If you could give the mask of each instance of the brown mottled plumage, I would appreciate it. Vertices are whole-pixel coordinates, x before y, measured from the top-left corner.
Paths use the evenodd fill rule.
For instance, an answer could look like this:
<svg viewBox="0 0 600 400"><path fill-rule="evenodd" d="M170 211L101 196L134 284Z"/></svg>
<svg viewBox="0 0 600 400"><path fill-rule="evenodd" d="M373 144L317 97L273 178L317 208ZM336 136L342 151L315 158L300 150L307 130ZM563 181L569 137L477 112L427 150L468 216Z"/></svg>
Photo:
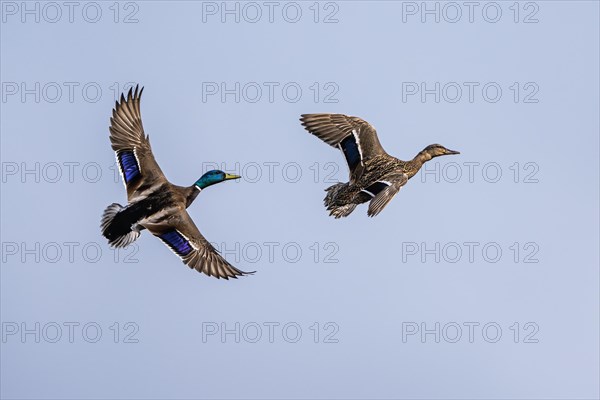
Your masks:
<svg viewBox="0 0 600 400"><path fill-rule="evenodd" d="M424 163L438 156L456 154L460 152L449 150L438 144L429 145L409 161L403 161L387 154L381 145L375 129L367 122L357 117L348 116L341 114L303 114L300 120L305 129L330 145L340 149L344 155L350 169L350 181L346 183L338 183L326 189L327 193L324 202L330 214L336 218L347 217L360 204L370 201L368 215L372 217L380 213L406 182L417 173Z"/></svg>

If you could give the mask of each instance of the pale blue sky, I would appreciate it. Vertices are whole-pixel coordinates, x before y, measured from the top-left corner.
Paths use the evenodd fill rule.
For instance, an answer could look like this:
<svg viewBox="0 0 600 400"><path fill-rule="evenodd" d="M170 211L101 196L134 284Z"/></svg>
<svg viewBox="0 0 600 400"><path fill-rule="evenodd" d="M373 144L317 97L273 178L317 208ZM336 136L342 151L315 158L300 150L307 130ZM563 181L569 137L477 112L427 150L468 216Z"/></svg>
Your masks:
<svg viewBox="0 0 600 400"><path fill-rule="evenodd" d="M483 2L473 10L473 23L463 5L459 22L451 23L455 10L439 2L440 22L421 12L421 2L361 1L277 3L269 23L269 8L260 1L261 19L244 3L239 3L240 23L227 13L221 23L221 2L145 1L124 3L102 2L97 23L94 3L78 3L69 22L69 9L38 5L40 22L21 9L21 2L1 2L2 293L1 394L3 398L587 398L599 397L599 230L599 53L598 2L586 1L497 2L501 18L494 24L496 7ZM244 180L210 187L188 210L207 239L231 250L226 257L242 270L257 270L256 275L227 283L190 271L159 241L144 232L133 252L112 253L99 233L100 214L109 203L126 201L122 183L114 181L108 126L115 95L128 81L143 84L142 116L158 162L171 182L189 186L214 162L246 175ZM463 154L435 159L427 168L444 174L438 183L433 175L416 175L377 218L367 218L364 205L343 221L330 218L321 204L329 180L347 180L342 155L304 131L298 121L300 113L337 112L360 116L374 125L387 152L408 160L429 143L440 143ZM440 341L408 332L424 323L427 330L440 323ZM414 87L433 89L438 81L440 100L406 92ZM229 330L240 324L240 343L231 335L209 334L224 323ZM238 81L240 101L207 90L234 88ZM39 322L40 344L32 333L21 337L23 327L34 331ZM98 326L103 333L96 343L88 343ZM498 326L503 333L496 343L488 343ZM303 333L296 343L288 343L299 326ZM39 168L39 181L22 170ZM439 244L439 261L426 252ZM489 101L498 86L503 92L497 102ZM73 343L69 342L69 323L75 323ZM474 338L470 343L468 323L474 323ZM458 324L463 336L452 344ZM459 86L463 97L451 103ZM53 344L57 325L63 334ZM263 334L253 344L257 325ZM457 167L462 177L452 183ZM492 263L498 247L503 255Z"/></svg>

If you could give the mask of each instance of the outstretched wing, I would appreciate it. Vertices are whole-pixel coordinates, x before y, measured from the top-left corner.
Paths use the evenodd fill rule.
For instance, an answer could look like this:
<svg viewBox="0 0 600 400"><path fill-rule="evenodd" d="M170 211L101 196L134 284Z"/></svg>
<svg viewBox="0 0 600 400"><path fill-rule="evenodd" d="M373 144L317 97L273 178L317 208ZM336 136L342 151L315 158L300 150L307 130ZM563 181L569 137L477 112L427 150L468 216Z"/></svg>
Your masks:
<svg viewBox="0 0 600 400"><path fill-rule="evenodd" d="M300 120L305 129L328 144L341 150L345 157L350 170L350 177L351 181L357 180L362 174L364 170L364 162L369 159L377 156L387 154L381 145L378 138L376 130L367 122L357 117L348 116L341 114L303 114Z"/></svg>
<svg viewBox="0 0 600 400"><path fill-rule="evenodd" d="M152 186L158 181L165 180L164 176L153 155L148 136L144 134L140 109L140 100L143 89L139 90L137 85L134 91L130 89L127 96L121 95L120 101L117 101L111 117L110 136L112 147L116 154L117 163L127 190L128 198L135 197L136 192L140 189L144 190Z"/></svg>
<svg viewBox="0 0 600 400"><path fill-rule="evenodd" d="M379 214L399 191L403 185L407 183L408 179L408 175L403 173L391 176L388 176L386 180L381 180L374 183L362 191L370 195L372 199L369 204L368 212L368 216L373 217Z"/></svg>
<svg viewBox="0 0 600 400"><path fill-rule="evenodd" d="M192 268L209 276L227 279L254 273L255 272L244 272L234 267L221 256L217 251L202 235L186 210L181 210L165 220L154 224L150 223L144 225L152 234L156 236L162 241L187 265Z"/></svg>

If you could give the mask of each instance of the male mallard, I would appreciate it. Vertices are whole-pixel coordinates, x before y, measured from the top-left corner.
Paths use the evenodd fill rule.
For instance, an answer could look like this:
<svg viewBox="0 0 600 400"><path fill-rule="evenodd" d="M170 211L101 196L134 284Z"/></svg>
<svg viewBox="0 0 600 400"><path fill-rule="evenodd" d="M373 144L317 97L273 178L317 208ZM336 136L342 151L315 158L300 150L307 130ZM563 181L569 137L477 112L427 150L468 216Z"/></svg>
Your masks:
<svg viewBox="0 0 600 400"><path fill-rule="evenodd" d="M113 247L124 247L135 241L143 229L147 229L167 245L188 266L208 275L226 279L248 274L230 265L201 234L186 210L202 190L211 185L241 177L216 170L208 171L190 187L182 187L171 184L165 177L153 155L148 136L144 134L140 110L140 99L143 89L139 91L136 85L135 93L129 92L126 100L123 94L113 110L110 129L110 138L127 192L128 204L124 207L116 203L111 204L104 212L101 223L102 233Z"/></svg>
<svg viewBox="0 0 600 400"><path fill-rule="evenodd" d="M372 217L380 213L408 180L416 174L424 163L438 156L456 154L461 154L457 151L449 150L438 144L429 145L409 161L403 161L389 155L385 152L378 139L376 130L368 123L360 118L338 114L303 114L300 120L305 129L328 144L341 150L345 157L350 170L350 183L338 183L326 189L327 193L324 202L331 215L337 218L349 216L357 205L370 201L368 215Z"/></svg>

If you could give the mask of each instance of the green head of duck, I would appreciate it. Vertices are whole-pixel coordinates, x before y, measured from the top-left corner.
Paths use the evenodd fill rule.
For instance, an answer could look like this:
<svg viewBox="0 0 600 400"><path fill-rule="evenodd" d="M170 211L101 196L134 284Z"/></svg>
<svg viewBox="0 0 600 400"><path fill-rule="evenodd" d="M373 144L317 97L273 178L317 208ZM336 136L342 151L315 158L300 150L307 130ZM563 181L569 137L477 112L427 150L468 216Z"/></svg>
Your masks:
<svg viewBox="0 0 600 400"><path fill-rule="evenodd" d="M203 189L209 186L228 180L238 179L242 177L234 174L229 174L224 172L220 170L212 170L207 172L200 178L194 183L198 188Z"/></svg>

